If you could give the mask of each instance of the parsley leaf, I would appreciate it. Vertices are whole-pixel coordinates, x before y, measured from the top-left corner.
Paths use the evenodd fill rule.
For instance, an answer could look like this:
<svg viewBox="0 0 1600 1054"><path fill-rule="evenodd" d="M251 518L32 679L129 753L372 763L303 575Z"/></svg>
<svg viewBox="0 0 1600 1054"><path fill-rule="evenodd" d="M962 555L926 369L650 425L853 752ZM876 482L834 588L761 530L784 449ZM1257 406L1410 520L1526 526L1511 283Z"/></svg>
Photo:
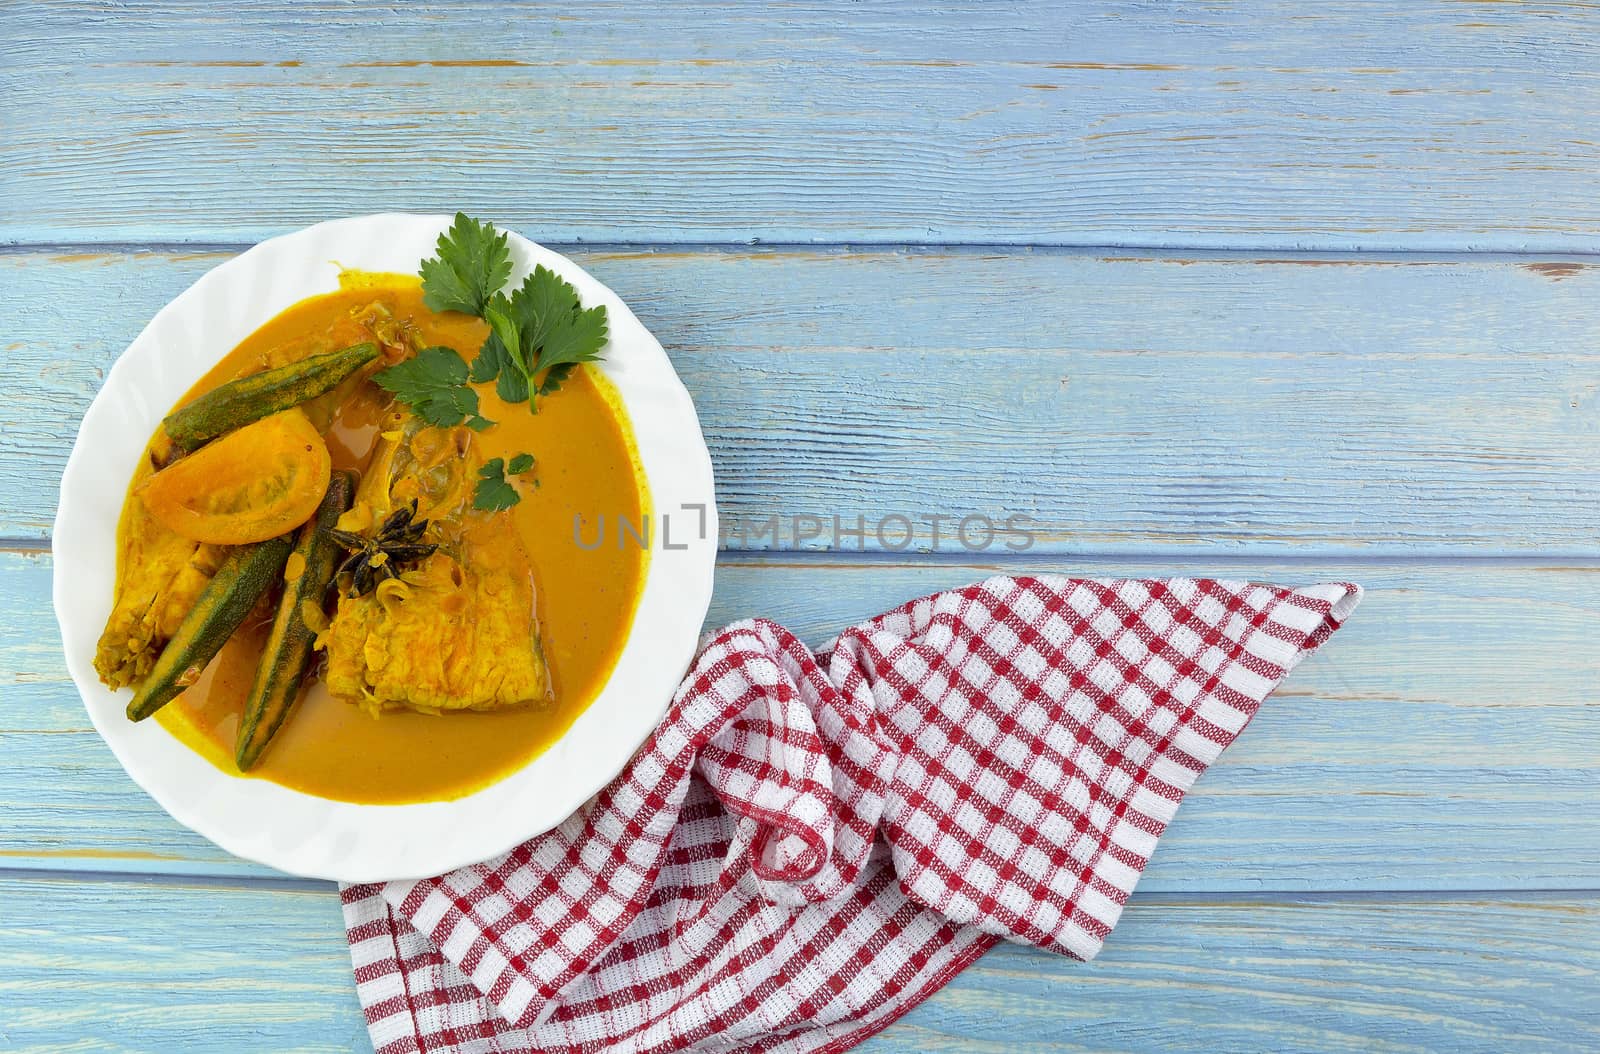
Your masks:
<svg viewBox="0 0 1600 1054"><path fill-rule="evenodd" d="M597 360L607 337L607 318L604 304L586 311L576 310L576 302L574 310L558 320L545 337L540 350L537 369L543 370Z"/></svg>
<svg viewBox="0 0 1600 1054"><path fill-rule="evenodd" d="M563 364L597 360L606 338L607 317L604 305L583 312L576 290L556 273L540 265L510 297L510 305L519 323L524 354L522 360L529 375Z"/></svg>
<svg viewBox="0 0 1600 1054"><path fill-rule="evenodd" d="M437 256L424 261L420 267L425 305L435 311L455 311L482 316L485 308L510 275L511 267L507 236L489 224L476 221L458 212L449 231L437 240Z"/></svg>
<svg viewBox="0 0 1600 1054"><path fill-rule="evenodd" d="M485 383L490 380L496 380L496 390L501 399L509 403L526 402L530 396L526 371L522 361L522 342L520 328L510 314L510 306L504 297L499 295L485 310L485 317L492 328L471 368L470 377L476 383Z"/></svg>
<svg viewBox="0 0 1600 1054"><path fill-rule="evenodd" d="M477 393L467 385L468 367L459 354L449 347L435 346L420 350L414 357L380 371L374 377L374 381L406 404L429 424L441 427L454 426L469 418L473 428L487 427L488 422L479 415Z"/></svg>
<svg viewBox="0 0 1600 1054"><path fill-rule="evenodd" d="M543 396L558 390L577 363L597 360L607 335L607 313L603 305L584 311L574 287L540 264L509 297L495 296L483 311L492 329L471 369L472 379L479 384L495 378L500 398L513 403L528 401L532 390ZM544 371L545 380L535 388L532 378Z"/></svg>
<svg viewBox="0 0 1600 1054"><path fill-rule="evenodd" d="M508 463L502 458L489 459L479 470L479 480L474 491L474 508L483 511L501 511L511 508L520 502L521 496L505 477L525 474L534 468L535 458L527 453L518 453L512 457Z"/></svg>
<svg viewBox="0 0 1600 1054"><path fill-rule="evenodd" d="M507 352L498 337L492 332L481 347L478 355L470 365L469 378L472 383L486 383L497 379L504 367Z"/></svg>
<svg viewBox="0 0 1600 1054"><path fill-rule="evenodd" d="M501 353L501 362L511 362L525 374L527 369L522 340L522 328L514 316L512 304L503 296L497 294L485 308L483 318L490 324L492 337L498 341Z"/></svg>
<svg viewBox="0 0 1600 1054"><path fill-rule="evenodd" d="M544 379L537 389L537 394L541 396L547 395L559 390L577 364L565 363L553 367L547 371Z"/></svg>
<svg viewBox="0 0 1600 1054"><path fill-rule="evenodd" d="M478 469L480 478L474 493L474 508L483 511L501 511L509 509L519 503L521 495L505 480L505 463L503 458L493 458Z"/></svg>
<svg viewBox="0 0 1600 1054"><path fill-rule="evenodd" d="M544 344L549 334L562 317L578 309L579 299L573 287L555 273L539 264L511 295L510 304L522 328L525 345L531 353ZM537 368L532 355L523 360L531 373Z"/></svg>
<svg viewBox="0 0 1600 1054"><path fill-rule="evenodd" d="M496 391L500 398L509 404L528 402L530 387L526 374L514 363L508 362L497 378Z"/></svg>

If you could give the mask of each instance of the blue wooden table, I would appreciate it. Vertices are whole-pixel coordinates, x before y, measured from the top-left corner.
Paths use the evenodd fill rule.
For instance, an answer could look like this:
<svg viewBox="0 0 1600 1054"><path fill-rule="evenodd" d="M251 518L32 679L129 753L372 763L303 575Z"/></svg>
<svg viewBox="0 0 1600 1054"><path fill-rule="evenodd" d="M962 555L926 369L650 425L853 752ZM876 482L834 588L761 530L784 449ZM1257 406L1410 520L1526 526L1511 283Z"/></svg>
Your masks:
<svg viewBox="0 0 1600 1054"><path fill-rule="evenodd" d="M115 357L157 309L201 273L254 241L332 216L387 210L470 211L561 248L621 294L665 344L697 401L731 521L820 516L818 537L748 530L726 540L712 618L770 614L812 638L913 595L1001 570L1097 574L1215 573L1296 583L1351 577L1370 591L1355 621L1291 679L1187 803L1102 958L1089 965L1004 946L864 1048L871 1051L1596 1050L1600 1039L1600 265L1600 8L1580 3L908 3L413 3L0 0L0 866L0 1050L365 1050L333 889L236 861L178 826L133 786L91 728L65 673L49 601L55 488L79 418ZM973 551L929 529L932 516L1031 517L1034 546ZM847 526L902 514L916 526L908 547L832 533L833 515Z"/></svg>

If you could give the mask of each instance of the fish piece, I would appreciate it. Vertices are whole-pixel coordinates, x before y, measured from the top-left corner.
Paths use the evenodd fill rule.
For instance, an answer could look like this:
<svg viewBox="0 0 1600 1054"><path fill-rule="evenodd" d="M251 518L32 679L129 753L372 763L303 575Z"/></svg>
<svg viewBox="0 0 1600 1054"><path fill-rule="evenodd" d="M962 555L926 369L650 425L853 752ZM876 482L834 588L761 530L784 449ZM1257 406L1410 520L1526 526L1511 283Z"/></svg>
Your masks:
<svg viewBox="0 0 1600 1054"><path fill-rule="evenodd" d="M166 645L226 557L229 546L200 543L177 534L152 516L137 491L157 469L170 464L181 449L161 427L151 440L130 487L118 533L118 556L113 608L97 646L94 664L101 681L113 689L141 684ZM279 346L239 371L241 377L290 366L314 354L331 350L315 341L298 340ZM351 373L334 388L302 404L321 432L335 409L362 379ZM361 357L366 352L351 348L340 354Z"/></svg>
<svg viewBox="0 0 1600 1054"><path fill-rule="evenodd" d="M228 547L193 542L164 526L151 515L138 495L130 495L119 538L118 571L113 609L97 646L94 664L100 679L112 689L139 685L225 558Z"/></svg>
<svg viewBox="0 0 1600 1054"><path fill-rule="evenodd" d="M457 710L488 710L551 700L551 685L538 631L534 569L507 515L473 510L472 497L481 460L468 428L436 429L411 418L381 437L352 509L340 520L340 529L367 534L399 507L418 501L416 518L430 521L426 539L439 548L413 567L381 582L367 594L351 597L345 582L323 642L327 652L326 684L333 695L375 714L396 708L435 713Z"/></svg>

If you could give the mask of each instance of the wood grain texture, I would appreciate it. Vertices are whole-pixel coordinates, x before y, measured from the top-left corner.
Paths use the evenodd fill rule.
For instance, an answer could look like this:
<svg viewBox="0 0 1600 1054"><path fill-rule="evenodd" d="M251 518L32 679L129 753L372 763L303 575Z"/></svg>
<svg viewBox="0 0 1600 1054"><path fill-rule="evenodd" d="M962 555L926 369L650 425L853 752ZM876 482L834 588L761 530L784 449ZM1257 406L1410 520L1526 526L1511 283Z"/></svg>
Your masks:
<svg viewBox="0 0 1600 1054"><path fill-rule="evenodd" d="M1187 803L1146 872L1142 891L1585 888L1600 887L1600 783L1591 746L1600 736L1600 709L1591 705L1598 662L1590 645L1600 608L1599 567L1239 563L1218 569L1225 575L1295 583L1356 578L1370 591L1360 610L1331 647L1298 669ZM131 783L90 726L62 665L48 603L49 556L0 553L0 609L14 613L0 631L0 828L0 866L204 875L259 875L271 873L235 859L177 825ZM719 570L711 623L760 614L778 619L812 641L913 596L982 578L998 568L943 560L909 562L752 559L726 560ZM1003 564L1010 573L1058 571L1090 576L1196 573L1198 566L1147 560L1072 562L1039 558Z"/></svg>
<svg viewBox="0 0 1600 1054"><path fill-rule="evenodd" d="M0 238L18 242L249 242L331 216L391 209L475 209L550 241L956 242L1209 247L1559 251L1600 250L1600 209L1592 190L1600 149L1589 129L1600 102L1595 10L1590 4L1374 4L1351 0L1218 5L1202 0L928 4L897 0L842 6L817 0L771 7L712 0L668 5L481 2L365 8L330 1L240 0L224 16L198 0L136 0L109 6L87 1L8 5L3 43Z"/></svg>
<svg viewBox="0 0 1600 1054"><path fill-rule="evenodd" d="M1102 1050L1227 1051L1231 1050L1585 1052L1600 1044L1600 1021L1592 1012L1600 995L1600 903L1593 897L1533 896L1490 898L1328 898L1236 903L1136 897L1102 956L1090 965L1009 944L992 951L937 995L859 1049L866 1054ZM334 891L321 885L286 888L195 883L161 886L125 881L12 876L0 879L0 991L7 1008L0 1022L0 1046L31 1054L77 1050L292 1051L370 1051L352 988Z"/></svg>
<svg viewBox="0 0 1600 1054"><path fill-rule="evenodd" d="M691 253L586 251L577 260L619 292L665 344L694 396L713 456L731 548L879 548L904 544L904 528L891 520L881 538L872 528L896 513L914 522L913 548L933 548L931 514L946 516L938 549L962 553L954 521L967 515L1030 517L1037 551L1125 553L1600 554L1591 501L1600 481L1600 272L1581 262L1252 259L1225 256L1147 258L1055 252L720 251ZM0 537L45 538L53 515L58 478L82 414L114 358L153 314L223 254L0 254L0 280L17 310L0 342L0 382L11 401L0 429ZM826 529L797 544L794 517L815 515ZM865 521L865 541L833 535L832 516L846 529ZM783 524L776 540L762 526L775 514Z"/></svg>
<svg viewBox="0 0 1600 1054"><path fill-rule="evenodd" d="M332 885L245 889L95 880L84 882L57 876L37 879L0 878L0 1049L33 1054L86 1051L205 1051L343 1052L372 1050L354 991L337 894Z"/></svg>
<svg viewBox="0 0 1600 1054"><path fill-rule="evenodd" d="M1332 647L1300 668L1185 806L1102 959L1086 966L1010 945L995 951L863 1051L1590 1051L1600 1043L1600 773L1594 766L1600 429L1600 156L1600 6L1590 3L1017 2L553 3L489 0L374 6L329 0L53 0L0 3L0 539L0 592L0 1050L368 1051L331 890L236 861L175 824L129 781L90 727L64 671L48 601L56 483L81 416L112 360L157 309L235 248L332 216L393 209L476 212L573 252L662 338L700 406L726 517L751 529L784 516L784 534L729 536L733 550L838 548L834 554L733 553L721 564L711 621L771 614L813 640L900 600L998 570L1360 580L1369 598ZM1029 515L1039 534L1029 554L973 553L927 529L932 514ZM797 542L791 516L876 520L895 512L917 521L910 557L824 532Z"/></svg>

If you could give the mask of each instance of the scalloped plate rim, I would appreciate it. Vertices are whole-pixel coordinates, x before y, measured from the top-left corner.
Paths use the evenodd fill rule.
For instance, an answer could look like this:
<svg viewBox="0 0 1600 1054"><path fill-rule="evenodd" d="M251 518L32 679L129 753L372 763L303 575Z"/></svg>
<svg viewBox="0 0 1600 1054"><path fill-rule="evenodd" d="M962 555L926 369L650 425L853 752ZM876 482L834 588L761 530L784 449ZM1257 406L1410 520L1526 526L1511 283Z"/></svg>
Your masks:
<svg viewBox="0 0 1600 1054"><path fill-rule="evenodd" d="M341 262L364 269L412 273L452 216L388 213L331 220L262 242L206 272L156 314L112 366L82 421L64 472L54 531L53 599L69 672L93 724L130 777L174 818L236 856L295 875L352 882L416 879L494 857L559 824L610 781L657 726L693 657L711 596L716 554L717 518L711 461L692 401L661 346L616 294L568 259L509 230L515 280L541 262L574 284L586 304L606 302L612 331L602 371L618 390L633 428L654 514L703 505L701 534L682 551L652 550L642 593L622 656L599 695L560 739L526 765L476 792L451 801L384 805L338 802L224 772L185 747L156 722L128 723L123 712L129 689L113 693L100 684L91 666L94 645L110 609L117 515L86 520L82 510L121 505L134 464L165 409L221 356L185 349L164 355L160 344L187 325L205 325L221 299L246 287L250 309L216 325L239 336L218 346L224 352L267 319L305 296L335 289L339 255L322 256L330 242L349 247ZM284 272L286 260L335 282L285 299L311 280ZM103 446L111 434L126 440L140 428L135 449Z"/></svg>

